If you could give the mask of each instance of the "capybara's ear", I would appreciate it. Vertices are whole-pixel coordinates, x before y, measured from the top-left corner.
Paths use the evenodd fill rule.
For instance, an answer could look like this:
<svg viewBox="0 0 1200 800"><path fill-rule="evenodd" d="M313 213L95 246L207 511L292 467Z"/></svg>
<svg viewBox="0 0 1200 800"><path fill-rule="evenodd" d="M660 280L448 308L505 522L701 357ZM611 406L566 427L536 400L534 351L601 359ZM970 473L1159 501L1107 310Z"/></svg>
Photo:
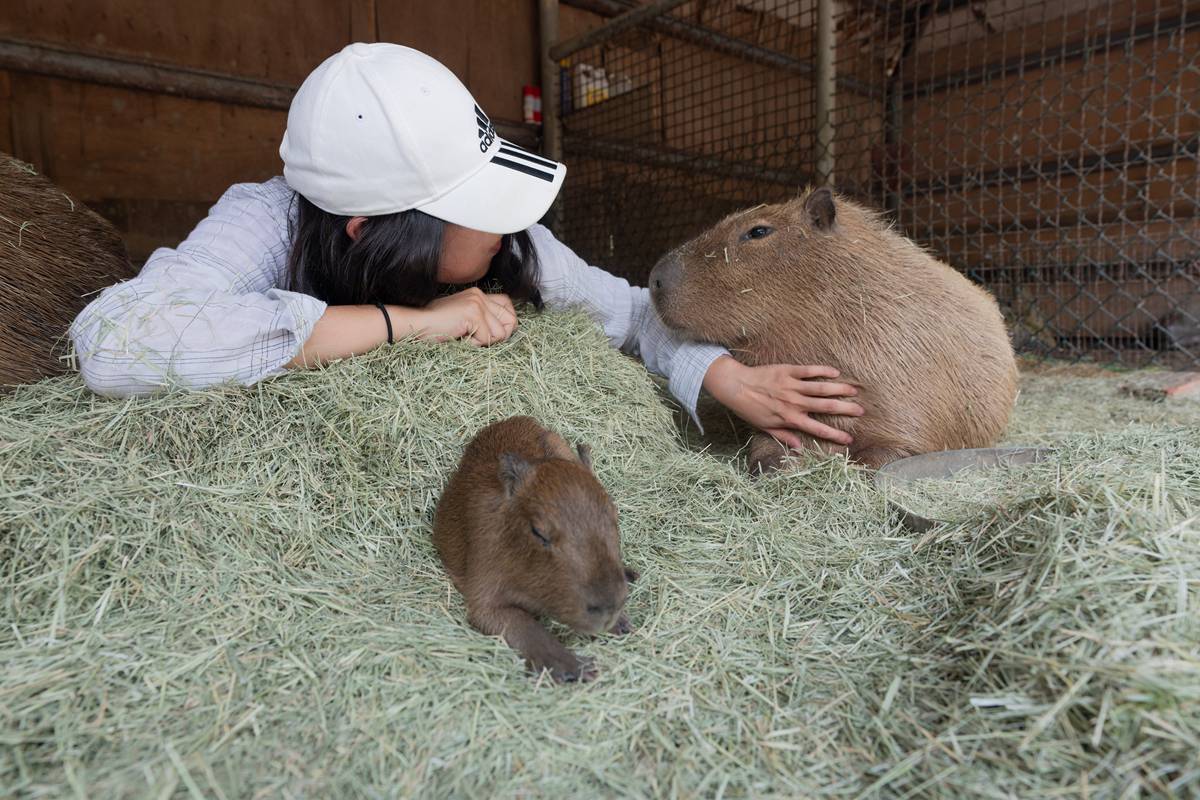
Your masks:
<svg viewBox="0 0 1200 800"><path fill-rule="evenodd" d="M827 188L820 188L810 194L805 203L805 209L814 227L820 230L828 230L834 224L836 216L835 202L831 191Z"/></svg>
<svg viewBox="0 0 1200 800"><path fill-rule="evenodd" d="M577 444L576 449L581 463L590 470L592 466L591 452L590 447L586 444L581 442Z"/></svg>
<svg viewBox="0 0 1200 800"><path fill-rule="evenodd" d="M640 577L640 573L632 568L625 566L624 571L625 577L628 583L635 583Z"/></svg>
<svg viewBox="0 0 1200 800"><path fill-rule="evenodd" d="M516 493L531 471L531 464L519 455L505 452L501 455L499 461L499 477L508 497L512 497Z"/></svg>

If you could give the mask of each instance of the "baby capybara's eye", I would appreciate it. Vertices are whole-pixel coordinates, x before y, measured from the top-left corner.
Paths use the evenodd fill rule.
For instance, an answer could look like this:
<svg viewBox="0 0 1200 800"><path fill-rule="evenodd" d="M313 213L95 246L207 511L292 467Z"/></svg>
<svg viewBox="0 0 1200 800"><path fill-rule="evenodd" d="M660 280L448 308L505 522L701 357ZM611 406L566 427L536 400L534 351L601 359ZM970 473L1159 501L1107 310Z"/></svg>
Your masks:
<svg viewBox="0 0 1200 800"><path fill-rule="evenodd" d="M549 547L550 543L548 538L542 534L536 526L531 525L530 530L534 537L538 539L543 546Z"/></svg>
<svg viewBox="0 0 1200 800"><path fill-rule="evenodd" d="M763 238L774 232L774 228L767 226L755 226L744 233L741 237L743 241Z"/></svg>

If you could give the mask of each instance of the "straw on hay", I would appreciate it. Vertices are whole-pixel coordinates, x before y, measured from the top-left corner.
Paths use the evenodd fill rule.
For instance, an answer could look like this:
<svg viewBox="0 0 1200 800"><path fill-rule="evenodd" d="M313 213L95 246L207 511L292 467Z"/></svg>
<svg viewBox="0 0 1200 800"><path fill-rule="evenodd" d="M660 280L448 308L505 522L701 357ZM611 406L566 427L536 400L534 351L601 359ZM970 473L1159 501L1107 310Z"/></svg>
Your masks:
<svg viewBox="0 0 1200 800"><path fill-rule="evenodd" d="M0 399L0 794L8 796L545 796L1071 796L1195 795L1200 788L1200 415L1106 395L1103 380L1033 378L1020 399L1012 439L1058 447L1057 465L1003 508L914 537L883 518L884 503L861 471L838 460L807 460L793 473L751 482L729 458L688 448L643 368L613 351L581 315L526 317L512 341L489 349L409 344L259 385L120 402L94 398L72 377L43 382ZM594 448L596 469L621 510L626 557L643 575L630 597L631 637L567 641L596 659L602 674L594 685L557 687L527 677L509 648L470 629L429 542L429 520L442 484L468 437L490 420L529 413Z"/></svg>

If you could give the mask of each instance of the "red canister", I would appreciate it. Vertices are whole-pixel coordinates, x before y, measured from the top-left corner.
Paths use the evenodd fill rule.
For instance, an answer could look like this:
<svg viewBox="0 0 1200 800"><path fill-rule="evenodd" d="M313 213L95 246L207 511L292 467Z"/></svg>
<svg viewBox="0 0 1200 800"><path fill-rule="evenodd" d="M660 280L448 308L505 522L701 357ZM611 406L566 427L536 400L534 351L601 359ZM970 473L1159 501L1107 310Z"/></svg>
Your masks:
<svg viewBox="0 0 1200 800"><path fill-rule="evenodd" d="M541 103L541 94L540 87L528 85L523 87L523 110L524 122L528 124L539 124L542 122Z"/></svg>

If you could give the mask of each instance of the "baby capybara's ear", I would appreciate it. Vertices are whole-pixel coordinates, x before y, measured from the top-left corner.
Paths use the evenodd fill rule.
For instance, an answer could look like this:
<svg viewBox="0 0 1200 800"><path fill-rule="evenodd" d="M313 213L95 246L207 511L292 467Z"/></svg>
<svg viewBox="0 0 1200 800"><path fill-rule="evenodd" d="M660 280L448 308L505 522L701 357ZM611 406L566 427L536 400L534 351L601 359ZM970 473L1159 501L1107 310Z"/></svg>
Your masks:
<svg viewBox="0 0 1200 800"><path fill-rule="evenodd" d="M522 456L507 452L501 455L499 461L499 478L507 496L512 497L527 478L531 470L531 465Z"/></svg>
<svg viewBox="0 0 1200 800"><path fill-rule="evenodd" d="M582 443L578 443L576 449L581 463L590 470L592 467L591 451L589 445Z"/></svg>
<svg viewBox="0 0 1200 800"><path fill-rule="evenodd" d="M831 191L827 188L820 188L810 194L805 203L805 209L813 226L819 230L828 230L833 226L836 216L835 202Z"/></svg>
<svg viewBox="0 0 1200 800"><path fill-rule="evenodd" d="M628 583L634 583L640 578L640 574L641 573L625 565L624 570L625 577Z"/></svg>

